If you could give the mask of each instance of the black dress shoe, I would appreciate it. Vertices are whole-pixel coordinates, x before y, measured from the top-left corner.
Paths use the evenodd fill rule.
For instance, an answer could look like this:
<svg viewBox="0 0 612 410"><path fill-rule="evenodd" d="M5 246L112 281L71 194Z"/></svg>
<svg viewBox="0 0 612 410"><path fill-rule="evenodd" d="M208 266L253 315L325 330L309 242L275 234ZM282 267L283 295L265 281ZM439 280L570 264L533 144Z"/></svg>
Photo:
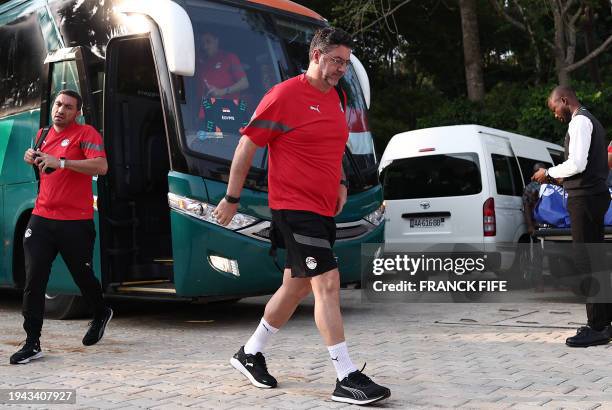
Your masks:
<svg viewBox="0 0 612 410"><path fill-rule="evenodd" d="M586 347L605 344L609 343L612 337L612 330L609 325L600 331L594 330L592 327L585 326L578 329L576 335L566 339L566 345L573 347Z"/></svg>

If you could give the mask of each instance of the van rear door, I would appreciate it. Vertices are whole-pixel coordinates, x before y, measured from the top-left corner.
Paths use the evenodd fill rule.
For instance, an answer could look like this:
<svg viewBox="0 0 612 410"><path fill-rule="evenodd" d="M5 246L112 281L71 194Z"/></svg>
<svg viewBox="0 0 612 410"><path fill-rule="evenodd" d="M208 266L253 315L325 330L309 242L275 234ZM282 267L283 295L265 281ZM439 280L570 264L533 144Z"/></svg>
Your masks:
<svg viewBox="0 0 612 410"><path fill-rule="evenodd" d="M523 182L517 159L514 154L508 138L485 134L483 136L487 153L485 158L493 172L489 174L490 184L495 204L496 230L495 242L503 242L514 243L525 229L522 207Z"/></svg>
<svg viewBox="0 0 612 410"><path fill-rule="evenodd" d="M440 154L431 152L431 154L394 160L384 170L382 176L388 221L385 228L385 237L387 242L447 243L483 243L482 210L475 211L474 207L482 207L482 194L483 188L479 155L474 152Z"/></svg>

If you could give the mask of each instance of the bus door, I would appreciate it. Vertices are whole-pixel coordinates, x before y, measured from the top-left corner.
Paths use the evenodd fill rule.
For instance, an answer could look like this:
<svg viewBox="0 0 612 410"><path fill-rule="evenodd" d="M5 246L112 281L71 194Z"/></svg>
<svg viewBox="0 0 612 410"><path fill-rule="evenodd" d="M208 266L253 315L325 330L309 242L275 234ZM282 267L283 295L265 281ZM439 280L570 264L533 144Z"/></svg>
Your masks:
<svg viewBox="0 0 612 410"><path fill-rule="evenodd" d="M107 47L104 92L104 120L105 144L109 165L105 188L105 198L99 202L103 227L103 253L108 269L109 280L112 290L119 293L139 293L174 294L170 213L168 205L168 175L170 164L166 123L159 83L152 34L147 33L112 38Z"/></svg>
<svg viewBox="0 0 612 410"><path fill-rule="evenodd" d="M49 74L43 81L43 92L41 100L40 121L40 128L51 125L51 112L54 101L60 90L71 89L80 93L83 98L82 116L77 118L77 122L90 124L95 127L97 123L92 94L87 73L87 66L92 60L92 56L89 51L81 47L70 47L56 50L48 54L45 60L45 72ZM80 293L61 257L57 257L54 263L47 290L48 304L52 304L51 299L60 298L66 298L66 295L76 295ZM98 278L101 278L99 245L97 241L94 250L94 270ZM93 182L94 196L98 190L95 177ZM97 231L97 218L94 218Z"/></svg>

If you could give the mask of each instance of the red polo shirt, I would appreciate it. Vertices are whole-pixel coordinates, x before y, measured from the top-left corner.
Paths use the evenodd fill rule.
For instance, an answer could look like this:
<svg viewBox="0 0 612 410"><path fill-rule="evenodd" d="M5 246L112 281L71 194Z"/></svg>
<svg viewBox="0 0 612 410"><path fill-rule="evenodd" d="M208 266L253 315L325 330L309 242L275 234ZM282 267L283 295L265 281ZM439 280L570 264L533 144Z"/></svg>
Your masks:
<svg viewBox="0 0 612 410"><path fill-rule="evenodd" d="M93 218L93 207L92 176L66 169L57 169L49 174L40 172L40 189L36 202L33 214L49 219L64 220L81 220ZM94 128L88 125L73 123L58 134L52 126L42 145L41 151L58 158L64 158L70 160L80 160L106 156L104 150L102 137ZM38 130L37 141L40 136L42 130Z"/></svg>
<svg viewBox="0 0 612 410"><path fill-rule="evenodd" d="M234 53L227 52L219 50L215 55L205 60L201 64L200 79L199 83L200 95L208 92L208 86L212 86L221 89L226 88L234 84L246 76L239 59ZM233 93L220 97L226 99L240 99L240 93Z"/></svg>
<svg viewBox="0 0 612 410"><path fill-rule="evenodd" d="M259 146L269 145L269 166L268 175L270 208L278 210L282 209L311 211L324 216L334 216L341 176L341 162L348 136L348 129L346 120L338 94L333 88L324 93L312 86L303 74L274 86L262 99L249 123L241 132Z"/></svg>

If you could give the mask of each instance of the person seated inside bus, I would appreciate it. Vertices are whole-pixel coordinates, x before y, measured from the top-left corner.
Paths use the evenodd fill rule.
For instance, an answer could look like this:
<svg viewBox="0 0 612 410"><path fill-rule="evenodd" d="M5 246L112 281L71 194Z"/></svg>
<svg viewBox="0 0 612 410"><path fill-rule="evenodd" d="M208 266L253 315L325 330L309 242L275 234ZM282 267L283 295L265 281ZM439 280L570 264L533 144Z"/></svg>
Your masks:
<svg viewBox="0 0 612 410"><path fill-rule="evenodd" d="M220 138L224 132L233 132L237 133L239 128L245 125L248 120L246 111L247 107L246 101L241 96L241 92L249 88L249 82L240 59L234 53L222 50L219 46L219 36L210 32L204 32L199 37L199 45L203 51L198 60L198 92L201 97L201 104L199 110L198 118L200 125L200 130L205 132L208 138Z"/></svg>

